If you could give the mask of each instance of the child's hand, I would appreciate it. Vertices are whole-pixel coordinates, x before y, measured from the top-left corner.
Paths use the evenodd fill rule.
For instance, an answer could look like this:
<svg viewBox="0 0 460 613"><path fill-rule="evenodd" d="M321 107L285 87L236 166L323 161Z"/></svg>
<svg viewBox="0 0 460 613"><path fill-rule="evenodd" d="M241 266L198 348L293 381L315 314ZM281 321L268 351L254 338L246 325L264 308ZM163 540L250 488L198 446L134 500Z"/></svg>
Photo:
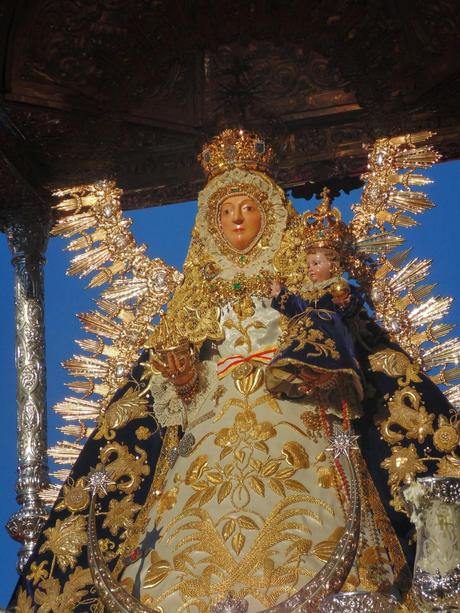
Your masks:
<svg viewBox="0 0 460 613"><path fill-rule="evenodd" d="M279 294L282 288L282 287L279 281L275 280L272 282L271 293L271 297L276 298Z"/></svg>

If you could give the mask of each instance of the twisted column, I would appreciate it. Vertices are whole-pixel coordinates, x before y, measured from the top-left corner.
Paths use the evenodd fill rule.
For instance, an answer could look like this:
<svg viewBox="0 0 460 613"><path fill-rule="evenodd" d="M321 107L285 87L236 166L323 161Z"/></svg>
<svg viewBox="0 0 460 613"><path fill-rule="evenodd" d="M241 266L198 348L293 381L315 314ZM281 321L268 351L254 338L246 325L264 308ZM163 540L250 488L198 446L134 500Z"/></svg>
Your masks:
<svg viewBox="0 0 460 613"><path fill-rule="evenodd" d="M7 232L10 246L13 256L12 261L15 271L16 347L16 380L18 476L16 486L17 500L20 507L12 516L6 525L11 537L25 546L19 552L18 569L20 573L30 555L46 517L46 510L39 497L39 491L48 485L47 450L46 377L44 325L44 277L43 272L49 228L49 220L34 218L11 224Z"/></svg>

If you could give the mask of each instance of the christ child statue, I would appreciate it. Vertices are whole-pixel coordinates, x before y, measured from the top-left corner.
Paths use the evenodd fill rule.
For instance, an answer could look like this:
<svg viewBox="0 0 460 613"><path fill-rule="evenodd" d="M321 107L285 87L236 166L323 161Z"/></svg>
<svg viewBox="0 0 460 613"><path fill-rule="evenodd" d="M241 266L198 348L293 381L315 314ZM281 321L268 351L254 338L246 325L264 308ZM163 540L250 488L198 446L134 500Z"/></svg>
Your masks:
<svg viewBox="0 0 460 613"><path fill-rule="evenodd" d="M362 396L360 367L355 355L353 339L347 326L347 318L352 317L361 306L361 301L340 273L340 259L338 253L331 248L313 245L307 246L307 290L301 294L292 293L275 280L272 285L272 307L288 318L287 330L281 338L278 350L267 370L267 386L272 393L300 398L305 396L321 398L334 392L336 399L346 397L351 405L358 406Z"/></svg>

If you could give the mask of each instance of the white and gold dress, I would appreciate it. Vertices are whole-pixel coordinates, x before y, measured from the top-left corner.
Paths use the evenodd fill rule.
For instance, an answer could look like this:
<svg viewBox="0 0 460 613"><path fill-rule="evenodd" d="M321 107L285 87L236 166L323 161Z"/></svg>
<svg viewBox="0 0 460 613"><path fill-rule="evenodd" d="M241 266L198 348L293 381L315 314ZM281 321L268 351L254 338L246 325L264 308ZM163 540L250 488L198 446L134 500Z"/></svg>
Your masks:
<svg viewBox="0 0 460 613"><path fill-rule="evenodd" d="M270 306L270 298L248 299L243 319L229 306L222 308L222 324L226 332L225 339L212 347L213 358L201 362L205 383L188 416L187 433L193 434L195 442L190 455L179 456L169 471L162 492L143 513L144 531L156 535L155 546L126 569L123 580L148 606L165 611L206 611L229 595L248 600L250 611L260 611L284 600L305 585L327 561L344 529L347 511L347 476L343 467L326 452L334 423L340 424L342 419L327 407L273 397L264 386L264 370L279 337L279 313ZM390 586L393 581L392 564L375 524L364 522L359 557L364 563L354 568L348 579L348 589L362 588L375 590ZM152 383L152 392L158 391L159 387Z"/></svg>

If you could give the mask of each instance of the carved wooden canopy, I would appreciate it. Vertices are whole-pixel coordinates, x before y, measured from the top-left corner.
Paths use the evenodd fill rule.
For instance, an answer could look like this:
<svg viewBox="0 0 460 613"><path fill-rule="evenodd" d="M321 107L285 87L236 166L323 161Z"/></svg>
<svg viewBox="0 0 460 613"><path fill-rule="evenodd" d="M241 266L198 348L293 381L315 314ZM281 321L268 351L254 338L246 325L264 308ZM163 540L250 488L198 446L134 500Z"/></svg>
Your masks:
<svg viewBox="0 0 460 613"><path fill-rule="evenodd" d="M435 142L446 158L460 157L460 8L457 0L413 0L406 2L371 0L239 0L4 0L0 5L0 60L2 67L2 90L0 108L0 227L36 206L48 210L51 190L113 176L125 191L124 207L135 208L195 198L204 180L195 156L204 140L224 127L239 125L261 130L273 138L282 158L278 181L299 195L311 196L326 184L335 189L356 187L366 160L362 144L381 136L429 128L437 132Z"/></svg>

